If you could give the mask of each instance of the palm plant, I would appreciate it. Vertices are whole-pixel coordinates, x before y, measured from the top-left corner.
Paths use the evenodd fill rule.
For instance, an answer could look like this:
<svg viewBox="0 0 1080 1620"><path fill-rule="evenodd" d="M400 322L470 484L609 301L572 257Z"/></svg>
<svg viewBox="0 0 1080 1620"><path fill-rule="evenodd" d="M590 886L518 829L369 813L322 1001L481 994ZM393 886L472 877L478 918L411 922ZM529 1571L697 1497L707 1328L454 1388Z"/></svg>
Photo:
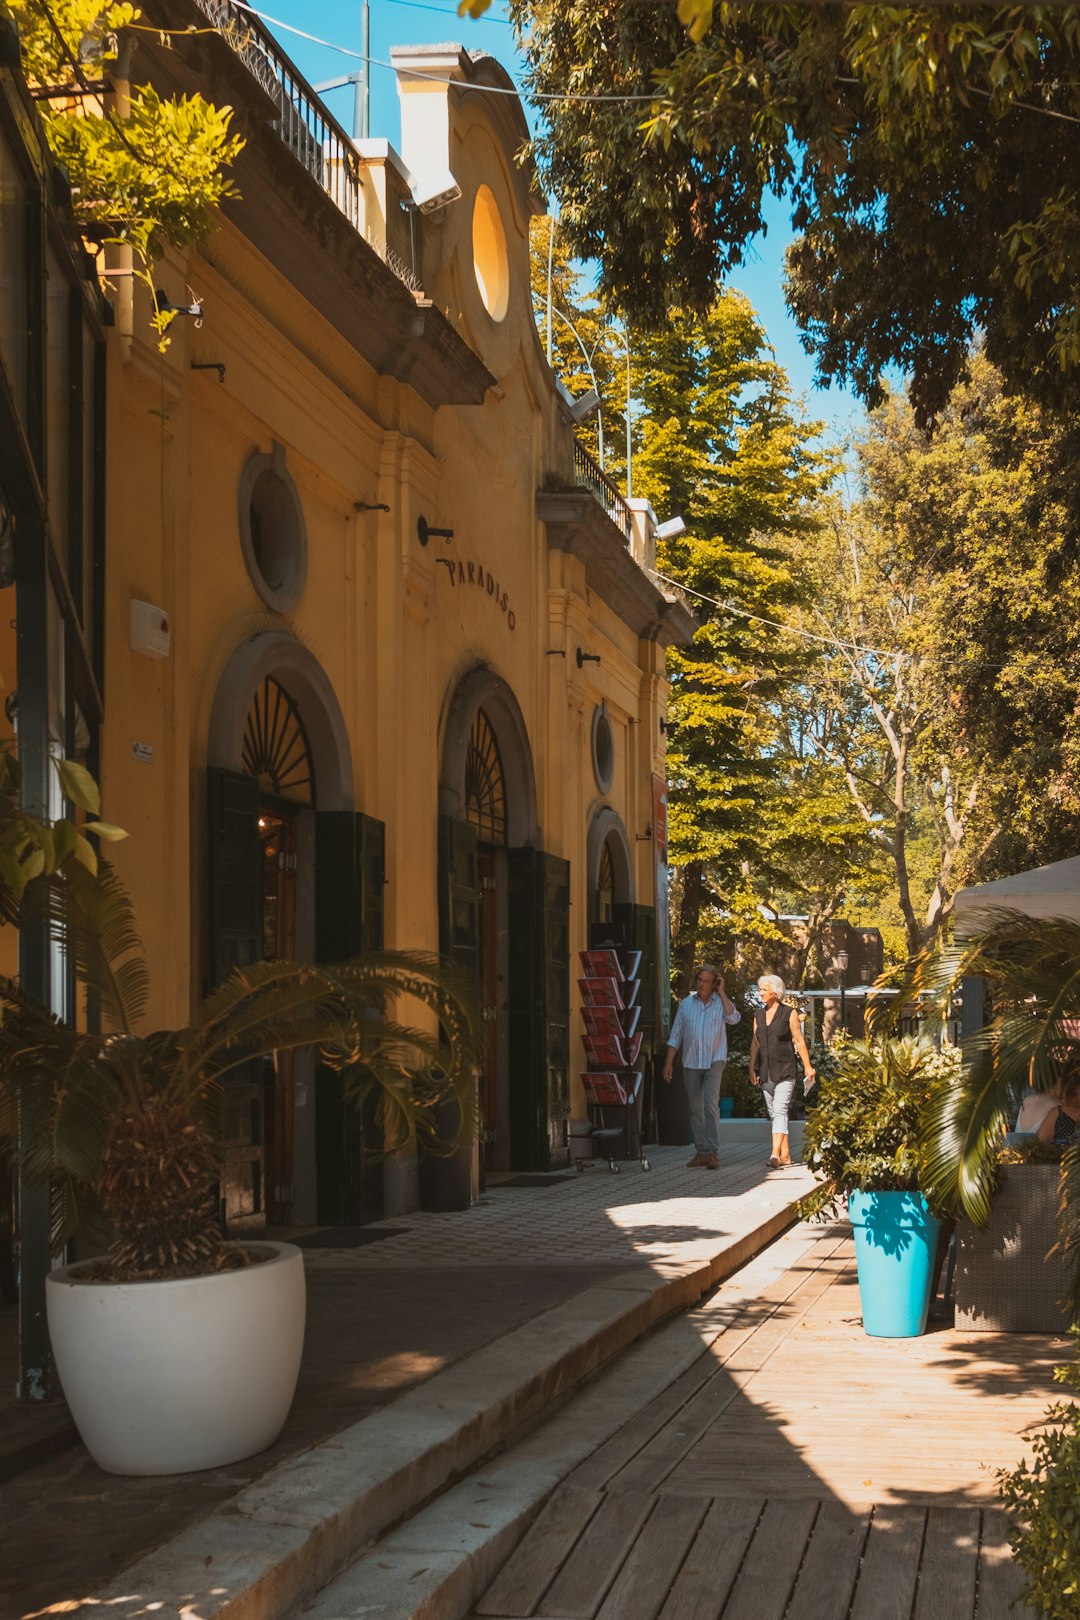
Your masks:
<svg viewBox="0 0 1080 1620"><path fill-rule="evenodd" d="M939 1053L931 1041L908 1039L844 1040L833 1074L819 1077L820 1094L805 1126L804 1149L806 1163L822 1177L815 1189L800 1201L799 1212L805 1218L839 1210L853 1192L926 1191L923 1155L920 1146L920 1127L940 1069Z"/></svg>
<svg viewBox="0 0 1080 1620"><path fill-rule="evenodd" d="M905 997L922 992L943 1012L966 978L982 978L988 999L988 1022L964 1041L959 1077L936 1085L923 1123L921 1138L927 1192L947 1211L983 1226L989 1217L1002 1139L1026 1086L1047 1090L1055 1084L1064 1065L1080 1056L1080 923L1062 918L1033 918L1021 912L1003 909L987 912L978 934L919 954L897 982ZM1067 1252L1080 1254L1080 1135L1064 1152L1062 1167L1061 1243ZM1070 1298L1074 1315L1080 1315L1080 1264L1074 1271Z"/></svg>
<svg viewBox="0 0 1080 1620"><path fill-rule="evenodd" d="M345 1093L357 1107L373 1094L386 1153L420 1141L428 1151L446 1151L469 1137L474 1127L478 1024L469 988L428 954L385 951L331 966L267 961L239 969L203 1002L183 1029L135 1033L147 1003L148 978L129 898L113 871L103 865L96 878L77 865L27 886L23 907L63 945L79 982L93 993L101 1034L61 1024L10 980L0 979L0 1137L14 1140L22 1117L27 1173L54 1184L56 1248L100 1211L112 1233L107 1275L121 1281L196 1273L238 1263L237 1251L222 1240L217 1207L221 1097L229 1075L276 1052L314 1047L343 1077ZM402 997L422 1004L432 1021L431 1031L399 1021L393 1010ZM449 1099L457 1103L461 1124L454 1143L440 1139L436 1115Z"/></svg>

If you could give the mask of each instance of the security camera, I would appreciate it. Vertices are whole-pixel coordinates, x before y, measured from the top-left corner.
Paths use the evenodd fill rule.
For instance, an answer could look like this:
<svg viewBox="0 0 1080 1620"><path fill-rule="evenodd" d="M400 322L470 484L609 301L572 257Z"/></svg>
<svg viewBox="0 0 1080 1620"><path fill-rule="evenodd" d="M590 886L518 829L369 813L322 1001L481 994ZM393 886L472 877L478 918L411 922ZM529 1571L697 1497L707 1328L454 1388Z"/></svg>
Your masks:
<svg viewBox="0 0 1080 1620"><path fill-rule="evenodd" d="M412 186L412 200L419 212L427 215L460 198L462 194L461 188L450 171L446 169L414 180Z"/></svg>
<svg viewBox="0 0 1080 1620"><path fill-rule="evenodd" d="M576 424L582 423L598 410L601 402L599 396L595 390L590 388L587 392L575 398L569 406L569 414Z"/></svg>
<svg viewBox="0 0 1080 1620"><path fill-rule="evenodd" d="M679 537L686 532L686 525L682 516L678 515L657 526L656 531L656 537L661 540L671 540Z"/></svg>

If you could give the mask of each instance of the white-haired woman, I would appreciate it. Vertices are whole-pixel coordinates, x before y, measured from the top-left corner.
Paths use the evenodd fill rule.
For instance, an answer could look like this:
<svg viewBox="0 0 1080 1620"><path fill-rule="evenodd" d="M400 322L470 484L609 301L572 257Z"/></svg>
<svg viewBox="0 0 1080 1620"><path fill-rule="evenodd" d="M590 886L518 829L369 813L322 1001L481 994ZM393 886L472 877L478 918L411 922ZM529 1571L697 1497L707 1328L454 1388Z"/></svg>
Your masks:
<svg viewBox="0 0 1080 1620"><path fill-rule="evenodd" d="M797 1011L784 1005L782 998L785 992L784 980L770 973L757 979L762 1004L756 1010L751 1042L749 1066L751 1082L761 1085L772 1129L772 1148L769 1165L778 1167L791 1164L789 1141L789 1112L801 1060L805 1091L811 1090L816 1078Z"/></svg>

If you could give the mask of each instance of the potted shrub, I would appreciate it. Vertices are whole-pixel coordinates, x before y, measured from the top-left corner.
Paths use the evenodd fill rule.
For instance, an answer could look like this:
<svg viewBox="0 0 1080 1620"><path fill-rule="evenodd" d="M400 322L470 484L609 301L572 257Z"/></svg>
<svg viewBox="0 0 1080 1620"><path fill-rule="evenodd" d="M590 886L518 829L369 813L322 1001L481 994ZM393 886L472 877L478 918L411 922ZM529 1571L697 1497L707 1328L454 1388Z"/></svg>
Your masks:
<svg viewBox="0 0 1080 1620"><path fill-rule="evenodd" d="M988 1013L985 1026L964 1039L962 1063L955 1075L937 1082L923 1121L921 1137L924 1185L938 1208L985 1230L1002 1184L1000 1168L1003 1133L1010 1128L1026 1089L1051 1090L1065 1066L1080 1056L1080 924L1070 919L1033 917L1011 910L988 911L979 933L919 955L903 974L900 1000L917 992L943 1010L967 982L982 979ZM1080 1132L1062 1154L1060 1177L1050 1174L1059 1192L1056 1251L1065 1264L1063 1305L1067 1319L1080 1312ZM1039 1263L1030 1251L1028 1265Z"/></svg>
<svg viewBox="0 0 1080 1620"><path fill-rule="evenodd" d="M1016 1561L1027 1579L1022 1597L1029 1610L1053 1620L1075 1620L1080 1613L1080 1513L1076 1510L1080 1495L1080 1404L1072 1400L1054 1404L1046 1412L1047 1431L1034 1437L1032 1466L1021 1463L1015 1471L999 1470L998 1484L1009 1519L1009 1538ZM1055 1377L1080 1394L1080 1364L1055 1368Z"/></svg>
<svg viewBox="0 0 1080 1620"><path fill-rule="evenodd" d="M805 1163L823 1176L822 1183L799 1205L801 1215L819 1215L845 1205L854 1228L864 1330L872 1336L907 1337L925 1331L940 1221L922 1191L921 1122L935 1081L948 1063L929 1040L886 1040L845 1042L836 1073L818 1080L819 1097L807 1120L804 1151Z"/></svg>
<svg viewBox="0 0 1080 1620"><path fill-rule="evenodd" d="M358 1106L374 1091L387 1152L419 1140L438 1147L434 1122L440 1104L457 1099L466 1130L472 1129L477 1026L470 1003L433 957L390 951L331 966L266 961L241 969L201 1004L185 1029L135 1033L146 1003L147 975L127 895L113 874L73 868L27 889L26 902L44 908L46 923L65 946L80 981L95 992L103 1033L62 1026L10 981L0 980L0 1136L13 1137L21 1114L27 1174L49 1180L56 1189L55 1248L97 1224L109 1232L106 1253L53 1272L46 1286L50 1330L58 1371L76 1425L97 1464L109 1472L135 1474L186 1472L235 1462L273 1443L287 1416L298 1374L304 1329L303 1256L294 1246L263 1241L230 1243L222 1235L218 1201L221 1089L231 1073L274 1052L313 1046L344 1075L347 1092ZM392 1006L405 996L430 1010L432 1034L395 1021Z"/></svg>

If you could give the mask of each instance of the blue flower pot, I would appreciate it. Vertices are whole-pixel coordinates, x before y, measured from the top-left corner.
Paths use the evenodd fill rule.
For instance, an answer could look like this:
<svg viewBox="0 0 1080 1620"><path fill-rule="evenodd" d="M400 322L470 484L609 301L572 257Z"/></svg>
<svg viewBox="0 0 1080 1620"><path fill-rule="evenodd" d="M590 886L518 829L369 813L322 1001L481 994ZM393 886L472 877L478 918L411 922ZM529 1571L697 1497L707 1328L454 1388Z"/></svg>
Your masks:
<svg viewBox="0 0 1080 1620"><path fill-rule="evenodd" d="M734 1097L730 1096L721 1096L719 1099L719 1116L722 1118L729 1118L733 1116L734 1112Z"/></svg>
<svg viewBox="0 0 1080 1620"><path fill-rule="evenodd" d="M877 1191L852 1193L849 1198L849 1214L854 1230L858 1275L864 1332L873 1337L916 1337L925 1331L940 1220L931 1214L924 1197L918 1192Z"/></svg>

